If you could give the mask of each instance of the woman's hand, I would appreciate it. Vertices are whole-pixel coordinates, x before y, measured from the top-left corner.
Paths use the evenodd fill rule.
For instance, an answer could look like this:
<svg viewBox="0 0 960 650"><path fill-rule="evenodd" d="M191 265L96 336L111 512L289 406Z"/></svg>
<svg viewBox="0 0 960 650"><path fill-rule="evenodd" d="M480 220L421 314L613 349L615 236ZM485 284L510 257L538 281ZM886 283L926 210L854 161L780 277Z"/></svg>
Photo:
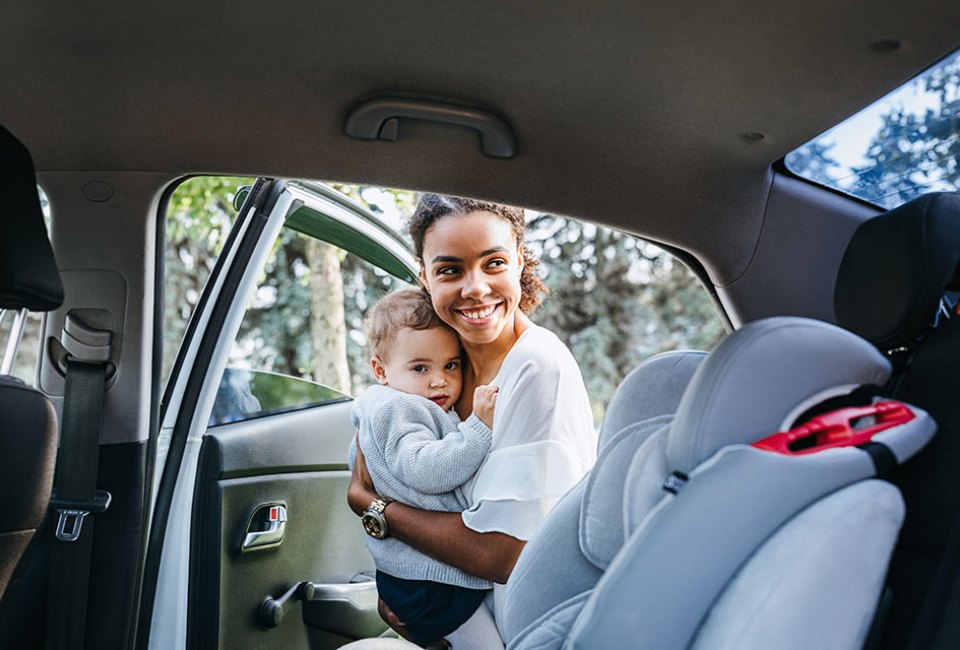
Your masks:
<svg viewBox="0 0 960 650"><path fill-rule="evenodd" d="M466 527L460 513L423 511L394 501L383 511L388 520L390 535L434 558L485 579L500 583L506 582L525 542L502 533L495 532L479 533ZM348 505L360 517L378 495L369 474L358 441L356 447L356 456L347 495Z"/></svg>
<svg viewBox="0 0 960 650"><path fill-rule="evenodd" d="M359 433L356 442L356 456L347 495L348 506L359 516L361 516L377 496L371 477L366 467L365 460L359 442Z"/></svg>

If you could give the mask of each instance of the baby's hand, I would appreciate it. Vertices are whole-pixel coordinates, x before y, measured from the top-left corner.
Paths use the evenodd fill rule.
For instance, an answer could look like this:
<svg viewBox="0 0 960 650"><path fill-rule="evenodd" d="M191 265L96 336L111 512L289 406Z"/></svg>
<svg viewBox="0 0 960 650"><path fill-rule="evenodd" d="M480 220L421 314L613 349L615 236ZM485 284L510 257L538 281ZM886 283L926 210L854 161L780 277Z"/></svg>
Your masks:
<svg viewBox="0 0 960 650"><path fill-rule="evenodd" d="M473 411L481 421L491 429L493 428L494 412L498 390L498 386L486 385L482 385L475 388L473 403Z"/></svg>

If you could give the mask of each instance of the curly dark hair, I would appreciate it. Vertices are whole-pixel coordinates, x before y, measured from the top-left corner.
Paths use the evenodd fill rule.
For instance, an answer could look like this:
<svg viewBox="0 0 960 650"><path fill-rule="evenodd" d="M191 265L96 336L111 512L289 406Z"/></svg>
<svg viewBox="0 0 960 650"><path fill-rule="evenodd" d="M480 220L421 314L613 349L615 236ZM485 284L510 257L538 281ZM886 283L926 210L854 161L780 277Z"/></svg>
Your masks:
<svg viewBox="0 0 960 650"><path fill-rule="evenodd" d="M523 209L485 201L433 194L422 194L409 224L408 229L414 243L416 257L423 265L423 252L425 235L429 228L441 218L452 215L464 215L477 211L491 212L504 220L511 226L518 246L524 243L526 227ZM548 290L537 273L540 262L525 246L523 252L523 267L520 278L521 296L519 307L523 313L530 314L540 305Z"/></svg>

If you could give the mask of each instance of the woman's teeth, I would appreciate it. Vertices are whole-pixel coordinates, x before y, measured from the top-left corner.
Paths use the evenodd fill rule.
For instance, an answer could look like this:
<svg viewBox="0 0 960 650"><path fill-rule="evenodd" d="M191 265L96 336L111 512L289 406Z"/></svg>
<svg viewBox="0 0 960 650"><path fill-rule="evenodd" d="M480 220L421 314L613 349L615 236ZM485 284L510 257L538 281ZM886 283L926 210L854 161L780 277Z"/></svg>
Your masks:
<svg viewBox="0 0 960 650"><path fill-rule="evenodd" d="M496 309L497 305L493 305L477 310L461 310L460 313L466 318L471 320L482 319L491 315Z"/></svg>

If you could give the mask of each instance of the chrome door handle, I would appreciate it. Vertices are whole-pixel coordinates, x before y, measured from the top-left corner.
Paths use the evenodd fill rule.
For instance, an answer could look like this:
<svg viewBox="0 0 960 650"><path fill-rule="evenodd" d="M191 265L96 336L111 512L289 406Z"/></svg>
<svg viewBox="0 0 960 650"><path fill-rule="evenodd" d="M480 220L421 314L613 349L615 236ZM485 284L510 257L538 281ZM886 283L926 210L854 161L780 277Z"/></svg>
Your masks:
<svg viewBox="0 0 960 650"><path fill-rule="evenodd" d="M277 547L283 542L287 518L286 505L276 503L264 504L257 507L248 522L245 536L240 548L240 553Z"/></svg>

